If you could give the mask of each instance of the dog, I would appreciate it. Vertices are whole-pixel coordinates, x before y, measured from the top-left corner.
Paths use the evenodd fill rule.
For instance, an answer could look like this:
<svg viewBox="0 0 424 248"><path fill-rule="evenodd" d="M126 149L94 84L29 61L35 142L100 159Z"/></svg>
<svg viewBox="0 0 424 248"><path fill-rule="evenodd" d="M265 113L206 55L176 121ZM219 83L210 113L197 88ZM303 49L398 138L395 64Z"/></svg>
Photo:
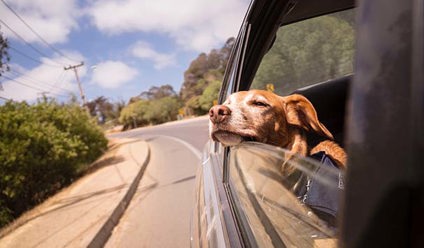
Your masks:
<svg viewBox="0 0 424 248"><path fill-rule="evenodd" d="M347 157L345 151L335 142L332 134L318 119L317 113L311 102L304 96L297 94L282 97L268 91L260 90L234 92L222 105L216 105L211 108L209 112L209 133L212 140L222 143L225 146L233 146L245 141L255 141L281 147L291 151L286 159L287 161L295 154L299 154L303 156L308 156L323 151L328 156L333 159L339 168L345 169ZM308 144L307 134L312 134L321 138L322 141L315 145Z"/></svg>

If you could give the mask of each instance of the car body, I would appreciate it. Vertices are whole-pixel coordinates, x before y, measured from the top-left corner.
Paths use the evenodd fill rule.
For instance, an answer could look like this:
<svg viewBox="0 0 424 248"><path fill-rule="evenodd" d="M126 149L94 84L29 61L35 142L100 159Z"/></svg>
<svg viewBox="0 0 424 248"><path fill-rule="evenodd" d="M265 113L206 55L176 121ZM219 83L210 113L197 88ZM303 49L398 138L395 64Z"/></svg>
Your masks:
<svg viewBox="0 0 424 248"><path fill-rule="evenodd" d="M419 234L423 231L418 220L422 219L424 170L419 159L423 151L424 81L424 1L364 0L357 2L348 0L302 1L254 0L250 5L229 60L219 96L219 103L224 102L227 96L234 92L256 88L272 90L280 94L298 93L304 95L314 104L320 120L335 135L335 140L347 150L349 159L347 173L333 168L325 169L325 175L315 176L322 164L310 158L302 158L298 168L308 179L313 178L338 194L336 219L331 223L303 203L292 180L282 177L279 167L284 161L285 149L252 142L229 148L212 141L205 146L201 167L197 176L196 197L192 225L192 247L333 247L339 245L345 247L396 247L411 246L422 247L424 240Z"/></svg>

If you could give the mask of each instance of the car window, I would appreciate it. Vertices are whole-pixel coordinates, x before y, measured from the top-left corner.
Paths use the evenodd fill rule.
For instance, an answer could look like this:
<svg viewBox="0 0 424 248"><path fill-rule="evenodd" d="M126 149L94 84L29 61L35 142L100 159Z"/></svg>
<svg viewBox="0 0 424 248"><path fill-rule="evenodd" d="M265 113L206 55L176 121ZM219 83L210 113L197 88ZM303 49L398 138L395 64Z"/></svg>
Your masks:
<svg viewBox="0 0 424 248"><path fill-rule="evenodd" d="M270 90L281 95L286 95L301 87L351 74L353 70L354 36L354 9L344 11L309 19L282 27L278 31L273 46L264 57L255 76L251 88Z"/></svg>
<svg viewBox="0 0 424 248"><path fill-rule="evenodd" d="M325 158L297 157L287 160L287 150L263 144L248 142L230 149L228 166L229 172L229 187L234 202L235 214L240 224L241 232L250 243L255 243L260 247L335 247L337 242L334 235L337 231L338 199L343 192L344 182L343 172L333 164L322 163ZM354 37L354 9L321 16L280 27L272 46L261 61L250 89L260 89L272 91L280 95L288 95L300 88L322 82L343 77L353 73ZM283 166L291 166L291 173L285 174Z"/></svg>

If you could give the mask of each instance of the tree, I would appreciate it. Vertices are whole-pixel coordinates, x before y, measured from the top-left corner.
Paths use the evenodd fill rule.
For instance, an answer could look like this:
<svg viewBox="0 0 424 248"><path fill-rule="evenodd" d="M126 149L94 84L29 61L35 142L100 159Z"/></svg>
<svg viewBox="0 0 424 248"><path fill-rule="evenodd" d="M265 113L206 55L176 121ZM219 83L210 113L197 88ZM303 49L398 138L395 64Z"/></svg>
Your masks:
<svg viewBox="0 0 424 248"><path fill-rule="evenodd" d="M180 103L176 97L172 97L168 96L162 98L153 100L149 102L149 108L145 110L145 112L143 116L149 123L154 124L158 124L167 122L172 121L177 119L178 111L180 107Z"/></svg>
<svg viewBox="0 0 424 248"><path fill-rule="evenodd" d="M4 38L2 33L0 31L0 77L4 72L9 70L9 66L8 64L10 60L10 57L8 51L9 46L8 44L8 40L5 38Z"/></svg>
<svg viewBox="0 0 424 248"><path fill-rule="evenodd" d="M142 99L149 100L159 99L165 97L175 96L177 95L172 86L168 84L158 87L156 86L151 87L148 91L143 92L138 96Z"/></svg>
<svg viewBox="0 0 424 248"><path fill-rule="evenodd" d="M276 89L276 93L285 95L300 87L316 82L325 80L351 72L353 67L352 60L354 48L354 29L346 20L336 16L331 15L316 18L283 27L278 31L276 40L272 48L264 58L259 68L253 83L252 88L265 89L267 84L279 85Z"/></svg>
<svg viewBox="0 0 424 248"><path fill-rule="evenodd" d="M178 111L182 105L178 96L170 85L163 85L159 87L153 86L147 91L143 92L138 96L131 99L129 104L122 109L119 119L119 122L123 124L125 129L152 124L153 125L175 120L177 119Z"/></svg>
<svg viewBox="0 0 424 248"><path fill-rule="evenodd" d="M221 86L221 82L216 80L212 82L211 82L200 97L199 98L198 103L199 101L199 107L205 112L203 113L207 113L214 103L214 101L217 101L219 91Z"/></svg>
<svg viewBox="0 0 424 248"><path fill-rule="evenodd" d="M232 48L235 43L235 39L230 37L221 49L213 49L208 54L202 53L194 60L191 63L189 67L184 74L184 82L178 95L170 85L164 85L159 87L155 86L130 99L128 104L122 111L119 120L126 128L149 124L156 124L168 121L173 120L177 117L179 108L184 110L185 114L190 115L194 114L199 115L205 114L209 110L218 94L219 90Z"/></svg>
<svg viewBox="0 0 424 248"><path fill-rule="evenodd" d="M184 81L182 87L180 91L180 97L183 102L188 102L191 98L195 97L200 96L210 83L216 80L222 80L231 50L234 44L235 40L234 38L229 38L222 48L218 50L216 49L211 50L209 54L201 53L196 59L192 61L188 69L184 73Z"/></svg>
<svg viewBox="0 0 424 248"><path fill-rule="evenodd" d="M203 74L207 72L208 71L207 64L207 56L205 53L201 53L194 61L192 61L189 67L184 73L184 82L180 91L180 96L184 102L185 101L186 101L194 96L199 95L200 95L202 91L203 90L198 87L196 87L199 80L203 78Z"/></svg>
<svg viewBox="0 0 424 248"><path fill-rule="evenodd" d="M124 125L124 129L133 128L135 128L139 126L143 126L149 124L145 117L145 113L146 113L148 109L150 104L149 101L145 100L139 100L131 103L124 107L120 113L119 120L120 123Z"/></svg>
<svg viewBox="0 0 424 248"><path fill-rule="evenodd" d="M87 107L91 116L95 116L98 118L98 122L100 123L104 123L107 121L117 121L120 115L120 112L125 105L123 101L112 103L106 98L103 96L99 96L101 97L98 97L92 101L86 103L86 107Z"/></svg>

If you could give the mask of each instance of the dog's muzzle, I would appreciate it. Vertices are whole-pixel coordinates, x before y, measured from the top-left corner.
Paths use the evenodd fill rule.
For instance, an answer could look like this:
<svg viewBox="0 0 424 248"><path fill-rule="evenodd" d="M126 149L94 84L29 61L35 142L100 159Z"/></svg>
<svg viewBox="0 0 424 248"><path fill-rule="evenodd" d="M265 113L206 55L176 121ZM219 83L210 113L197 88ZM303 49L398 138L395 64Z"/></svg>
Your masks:
<svg viewBox="0 0 424 248"><path fill-rule="evenodd" d="M222 123L228 120L229 116L231 116L231 111L227 106L223 105L214 105L209 111L209 116L210 120L213 124L217 124Z"/></svg>

